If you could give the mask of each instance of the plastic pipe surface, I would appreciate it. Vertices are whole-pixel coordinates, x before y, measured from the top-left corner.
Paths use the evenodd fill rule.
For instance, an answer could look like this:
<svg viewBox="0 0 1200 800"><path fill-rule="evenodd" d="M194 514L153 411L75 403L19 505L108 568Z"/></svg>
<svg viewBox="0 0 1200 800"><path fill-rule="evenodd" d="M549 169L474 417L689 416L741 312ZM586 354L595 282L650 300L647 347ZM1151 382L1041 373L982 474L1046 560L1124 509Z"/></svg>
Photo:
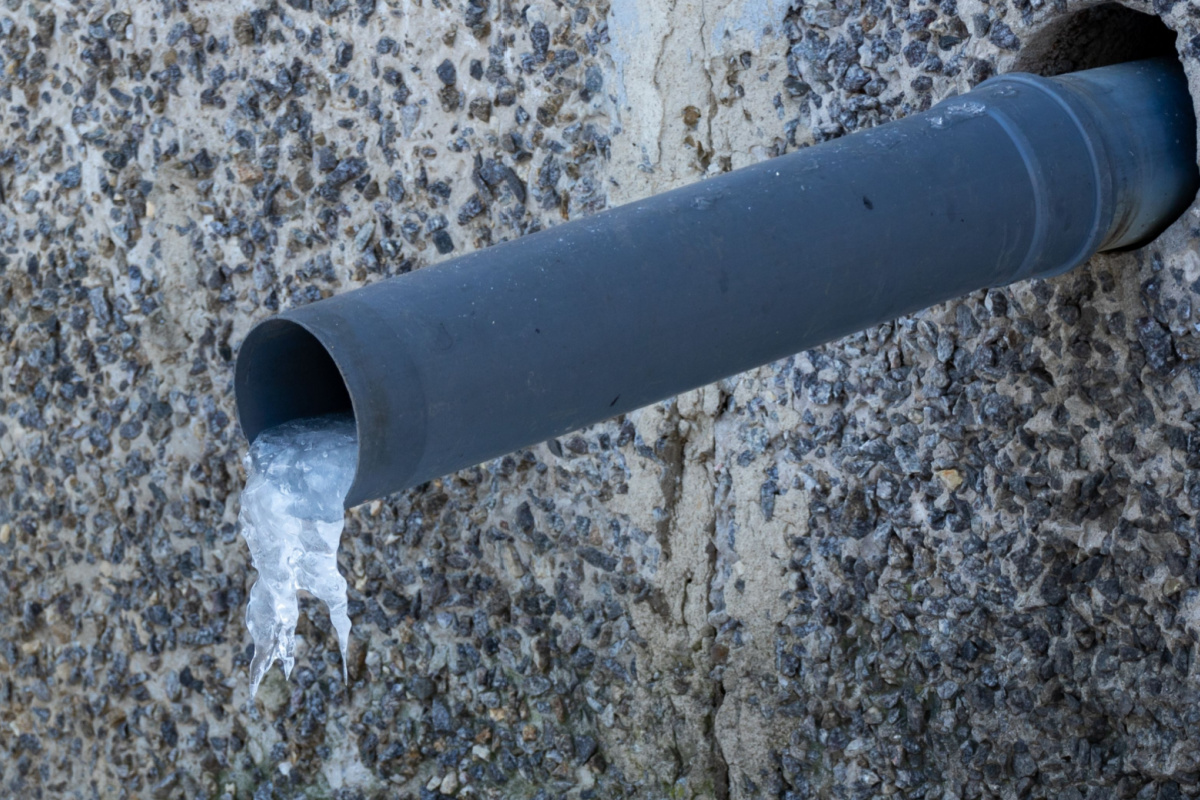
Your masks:
<svg viewBox="0 0 1200 800"><path fill-rule="evenodd" d="M1018 74L997 77L928 111L289 311L253 327L239 351L235 381L239 419L247 438L290 419L352 409L361 441L357 471L347 507L430 480L972 291L1069 271L1098 251L1135 245L1155 236L1186 208L1197 191L1195 119L1181 67L1169 60L1151 60L1050 78Z"/></svg>

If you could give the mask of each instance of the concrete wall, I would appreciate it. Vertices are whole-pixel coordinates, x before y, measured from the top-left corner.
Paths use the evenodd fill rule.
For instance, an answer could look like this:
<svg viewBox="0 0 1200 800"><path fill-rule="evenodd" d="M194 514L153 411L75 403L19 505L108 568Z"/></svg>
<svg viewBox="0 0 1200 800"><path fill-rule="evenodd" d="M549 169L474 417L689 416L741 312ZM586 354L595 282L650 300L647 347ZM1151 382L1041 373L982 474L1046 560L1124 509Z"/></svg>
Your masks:
<svg viewBox="0 0 1200 800"><path fill-rule="evenodd" d="M250 702L243 608L253 573L235 528L242 442L233 417L232 359L252 323L282 309L914 112L1017 63L1071 67L1112 43L1072 16L1086 4L1035 0L566 0L354 0L5 3L0 14L0 559L0 795L9 797L816 798L1178 798L1200 792L1200 677L1193 662L1200 611L1200 432L1198 215L1192 210L1150 248L1096 260L1062 279L979 293L354 511L341 551L355 629L348 687L324 608L307 603L293 680L276 672ZM1194 81L1200 80L1200 5L1165 0L1131 7L1162 16Z"/></svg>

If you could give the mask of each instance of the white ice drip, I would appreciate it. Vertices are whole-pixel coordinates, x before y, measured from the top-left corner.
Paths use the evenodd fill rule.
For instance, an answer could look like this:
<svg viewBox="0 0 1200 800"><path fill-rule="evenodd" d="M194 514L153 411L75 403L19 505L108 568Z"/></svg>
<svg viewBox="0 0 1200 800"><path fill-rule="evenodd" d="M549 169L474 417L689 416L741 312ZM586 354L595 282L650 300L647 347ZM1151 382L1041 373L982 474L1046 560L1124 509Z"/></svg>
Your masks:
<svg viewBox="0 0 1200 800"><path fill-rule="evenodd" d="M299 614L298 591L305 590L325 603L338 636L345 675L351 624L347 612L347 584L337 567L337 553L344 522L344 501L354 477L357 455L356 429L351 415L334 415L285 423L258 435L244 460L248 480L241 496L240 527L259 577L251 589L245 619L255 647L251 668L251 693L253 697L269 667L279 658L288 676L294 664L295 632Z"/></svg>

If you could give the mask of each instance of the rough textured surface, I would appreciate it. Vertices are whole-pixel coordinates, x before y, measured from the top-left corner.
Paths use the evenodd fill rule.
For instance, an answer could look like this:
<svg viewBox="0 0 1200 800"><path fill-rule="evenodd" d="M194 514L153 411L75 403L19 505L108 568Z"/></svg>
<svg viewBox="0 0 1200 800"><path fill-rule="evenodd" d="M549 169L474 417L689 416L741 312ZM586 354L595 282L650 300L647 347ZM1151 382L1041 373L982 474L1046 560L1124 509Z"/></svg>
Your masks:
<svg viewBox="0 0 1200 800"><path fill-rule="evenodd" d="M1034 0L804 0L578 0L521 4L498 0L79 3L6 2L0 14L0 377L0 795L19 797L638 797L1180 798L1200 792L1200 677L1193 659L1200 622L1200 340L1192 311L1200 293L1199 217L1193 210L1148 249L1095 262L1060 280L984 292L355 511L342 547L355 627L348 687L326 614L307 603L293 682L276 673L248 703L247 551L234 534L241 440L232 417L231 362L247 327L270 312L909 113L1020 62L1050 69L1087 65L1097 26L1067 21L1083 4ZM1178 33L1177 50L1200 88L1200 6L1164 0L1150 8Z"/></svg>

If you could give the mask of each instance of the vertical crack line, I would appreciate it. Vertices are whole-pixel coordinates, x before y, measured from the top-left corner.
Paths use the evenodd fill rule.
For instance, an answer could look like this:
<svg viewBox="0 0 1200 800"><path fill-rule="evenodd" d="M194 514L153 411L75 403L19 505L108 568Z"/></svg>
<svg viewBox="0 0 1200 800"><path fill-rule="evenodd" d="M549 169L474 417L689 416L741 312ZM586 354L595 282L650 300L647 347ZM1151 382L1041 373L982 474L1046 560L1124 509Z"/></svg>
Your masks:
<svg viewBox="0 0 1200 800"><path fill-rule="evenodd" d="M715 659L717 631L708 623L711 633L710 656L709 660L711 689L711 724L709 729L711 758L713 766L713 792L716 800L730 800L729 766L718 735L717 724L719 713L726 697L725 666L713 663ZM711 503L706 533L707 576L706 617L711 620L715 607L713 600L713 587L718 577L719 559L717 515L721 494L715 468L717 464L717 423L725 411L724 393L719 387L711 387L710 391L718 391L718 405L712 421L712 453L710 461L714 468Z"/></svg>
<svg viewBox="0 0 1200 800"><path fill-rule="evenodd" d="M656 537L665 560L670 560L672 556L671 530L682 491L686 444L686 437L679 435L680 414L673 403L669 410L667 418L669 434L658 443L659 455L663 462L659 485L663 500L662 514L656 525Z"/></svg>
<svg viewBox="0 0 1200 800"><path fill-rule="evenodd" d="M658 42L653 73L653 84L659 100L660 112L658 124L658 133L655 144L656 155L653 166L657 168L662 163L663 153L663 143L666 137L668 121L668 111L666 103L668 94L660 82L659 77L662 73L662 67L667 47L667 42L674 33L674 29L670 22L673 16L678 0L672 0L664 15L664 24L665 30Z"/></svg>
<svg viewBox="0 0 1200 800"><path fill-rule="evenodd" d="M703 62L703 69L708 85L708 104L706 124L706 131L707 139L706 146L709 152L709 164L715 155L714 122L718 109L718 103L711 66L713 54L710 52L709 35L708 5L706 0L702 0L700 6L701 10L700 29L701 45L700 49Z"/></svg>

